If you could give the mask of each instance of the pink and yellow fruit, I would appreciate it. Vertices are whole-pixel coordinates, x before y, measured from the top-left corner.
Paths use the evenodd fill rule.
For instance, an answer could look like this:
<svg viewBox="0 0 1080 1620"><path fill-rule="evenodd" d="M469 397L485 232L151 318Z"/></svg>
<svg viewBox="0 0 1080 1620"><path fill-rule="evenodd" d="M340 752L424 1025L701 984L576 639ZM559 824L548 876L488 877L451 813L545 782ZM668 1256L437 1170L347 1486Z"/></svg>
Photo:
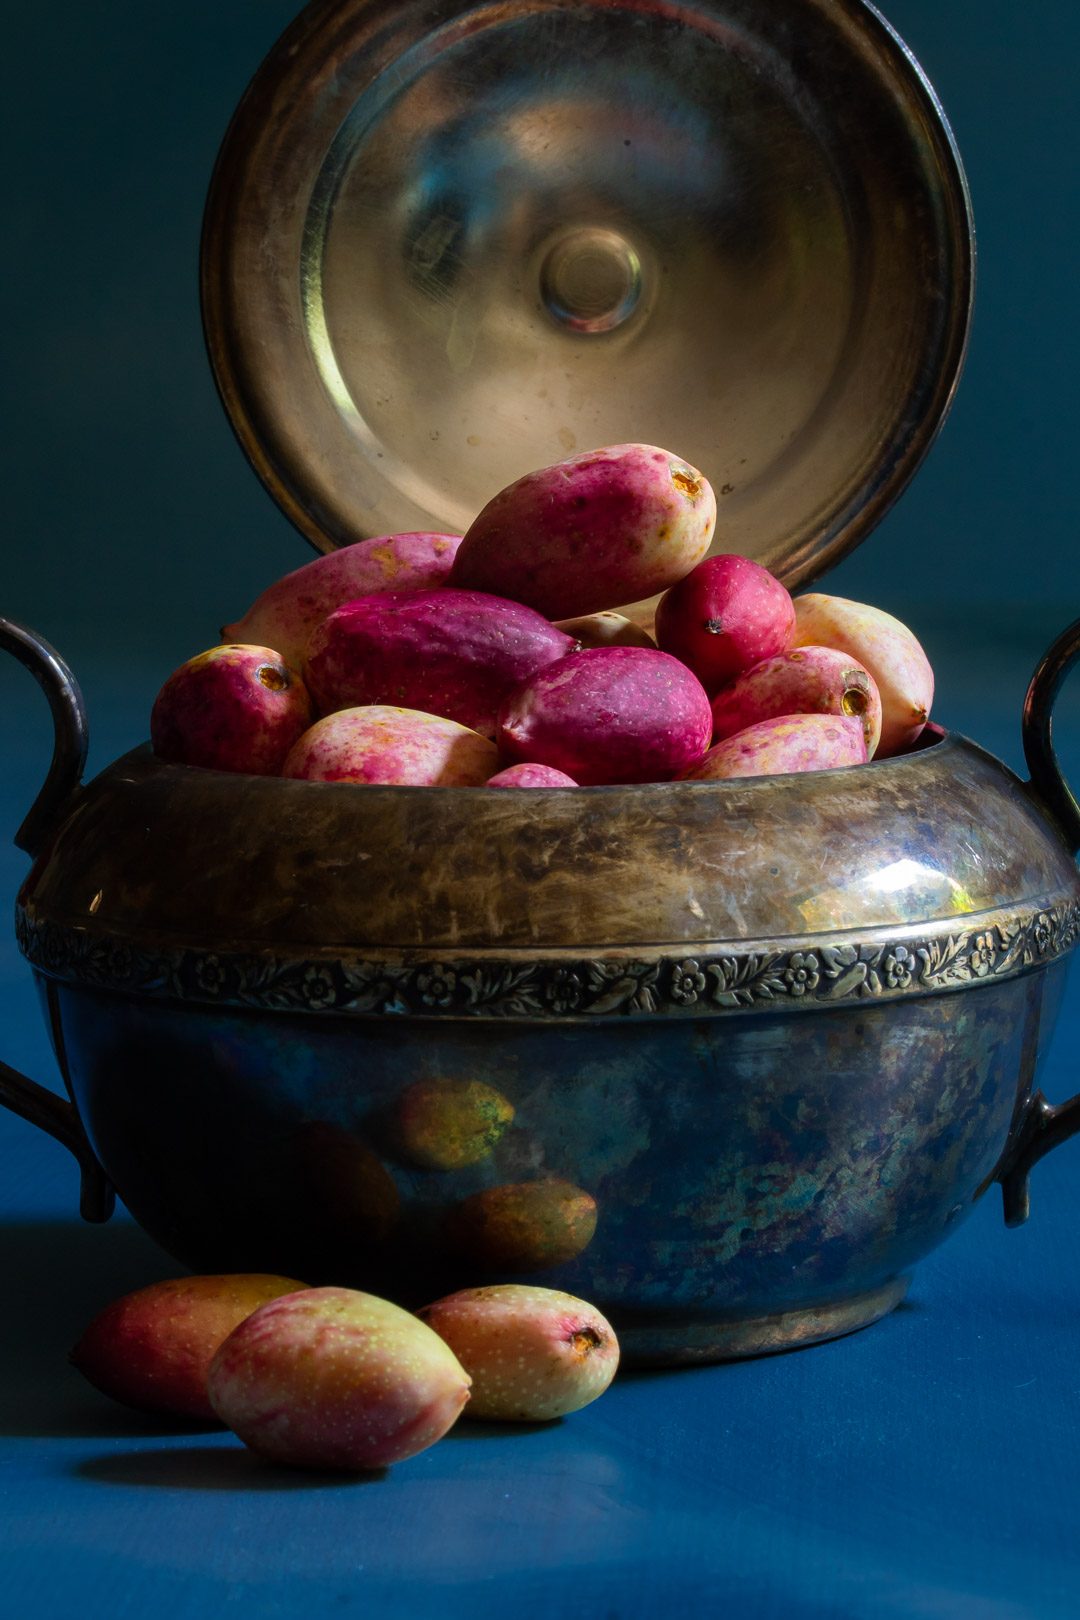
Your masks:
<svg viewBox="0 0 1080 1620"><path fill-rule="evenodd" d="M526 762L510 766L496 773L487 783L488 787L505 788L573 787L579 785L572 777L552 766Z"/></svg>
<svg viewBox="0 0 1080 1620"><path fill-rule="evenodd" d="M490 592L523 602L556 621L640 600L668 587L688 573L707 551L715 525L716 499L706 477L682 460L657 446L630 443L593 450L524 476L494 496L470 526L457 553L451 575L452 585Z"/></svg>
<svg viewBox="0 0 1080 1620"><path fill-rule="evenodd" d="M372 705L338 711L317 722L298 739L283 763L283 776L313 781L430 786L480 786L498 769L498 752L493 742L455 721L418 711L382 705Z"/></svg>
<svg viewBox="0 0 1080 1620"><path fill-rule="evenodd" d="M646 628L636 620L614 611L608 610L559 621L556 627L573 637L583 647L597 647L617 645L636 646L650 648L656 645L655 640Z"/></svg>
<svg viewBox="0 0 1080 1620"><path fill-rule="evenodd" d="M655 627L657 646L681 659L695 673L710 695L755 664L784 652L794 643L795 613L790 593L766 568L740 555L725 554L708 557L662 598L656 610Z"/></svg>
<svg viewBox="0 0 1080 1620"><path fill-rule="evenodd" d="M698 679L678 660L658 650L633 647L606 647L574 652L534 676L508 697L499 714L498 743L503 761L543 763L565 772L580 784L655 782L671 779L703 756L711 738L712 720L708 698Z"/></svg>
<svg viewBox="0 0 1080 1620"><path fill-rule="evenodd" d="M558 1418L581 1409L604 1393L614 1377L619 1361L619 1344L610 1323L595 1307L569 1294L536 1286L504 1284L466 1289L439 1300L417 1314L445 1340L473 1380L468 1417L499 1421L542 1421Z"/></svg>
<svg viewBox="0 0 1080 1620"><path fill-rule="evenodd" d="M270 647L227 643L210 649L185 662L169 676L156 697L151 716L151 744L158 757L171 763L263 775L277 775L290 748L311 723L313 714L310 697L299 675Z"/></svg>
<svg viewBox="0 0 1080 1620"><path fill-rule="evenodd" d="M277 1297L305 1289L306 1283L265 1273L192 1276L162 1281L112 1301L93 1320L71 1352L70 1361L98 1390L127 1406L214 1424L218 1420L207 1391L208 1370L219 1347L238 1325L260 1307Z"/></svg>
<svg viewBox="0 0 1080 1620"><path fill-rule="evenodd" d="M903 622L877 608L842 598L814 592L795 599L797 622L795 645L830 646L858 660L871 674L879 690L882 709L882 725L877 757L882 759L900 752L918 739L929 717L934 693L934 672L919 641Z"/></svg>
<svg viewBox="0 0 1080 1620"><path fill-rule="evenodd" d="M866 743L861 721L841 715L805 714L762 720L711 748L700 762L683 773L683 780L714 780L784 774L835 768L867 762Z"/></svg>
<svg viewBox="0 0 1080 1620"><path fill-rule="evenodd" d="M263 1307L239 1326L218 1350L208 1374L209 1395L215 1412L250 1448L274 1461L298 1467L352 1471L376 1470L414 1455L440 1439L457 1419L469 1397L470 1379L449 1346L421 1320L386 1300L344 1287L309 1289Z"/></svg>
<svg viewBox="0 0 1080 1620"><path fill-rule="evenodd" d="M439 533L409 532L358 541L317 558L271 584L237 622L224 628L222 639L266 643L278 648L285 660L300 669L310 635L321 621L346 601L375 592L433 589L445 582L461 537Z"/></svg>
<svg viewBox="0 0 1080 1620"><path fill-rule="evenodd" d="M715 744L762 720L807 713L843 715L862 721L868 758L874 755L881 731L881 701L876 684L866 669L848 654L829 648L810 646L797 648L754 665L716 695L712 704Z"/></svg>
<svg viewBox="0 0 1080 1620"><path fill-rule="evenodd" d="M449 718L491 737L494 733L498 708L505 695L535 672L571 652L575 640L520 603L477 591L446 588L438 591L384 592L348 602L324 620L312 636L305 665L305 680L321 713L368 704L394 704Z"/></svg>

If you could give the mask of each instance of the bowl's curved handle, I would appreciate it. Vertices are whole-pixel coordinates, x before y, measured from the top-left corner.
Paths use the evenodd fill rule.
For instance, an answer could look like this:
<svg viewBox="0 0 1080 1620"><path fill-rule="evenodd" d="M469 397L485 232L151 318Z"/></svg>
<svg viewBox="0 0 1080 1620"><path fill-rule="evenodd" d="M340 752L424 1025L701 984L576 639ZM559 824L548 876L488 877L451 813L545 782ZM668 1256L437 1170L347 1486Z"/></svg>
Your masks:
<svg viewBox="0 0 1080 1620"><path fill-rule="evenodd" d="M80 689L71 669L50 644L33 631L15 621L0 617L0 648L15 656L35 677L48 698L54 725L54 751L47 778L14 838L15 845L34 857L80 784L88 749L88 726L85 706Z"/></svg>
<svg viewBox="0 0 1080 1620"><path fill-rule="evenodd" d="M1031 776L1030 785L1054 819L1074 855L1080 847L1080 806L1063 775L1052 742L1053 707L1063 683L1080 656L1080 619L1062 632L1041 660L1029 684L1023 708L1022 731L1024 753Z"/></svg>
<svg viewBox="0 0 1080 1620"><path fill-rule="evenodd" d="M37 633L12 620L0 617L0 648L11 653L34 675L48 697L54 725L54 751L46 780L16 834L14 843L32 856L38 853L80 784L88 749L88 726L82 694L72 672L57 652ZM74 1105L0 1061L0 1104L51 1134L73 1153L81 1169L80 1209L85 1220L107 1221L114 1205L114 1193L94 1153Z"/></svg>
<svg viewBox="0 0 1080 1620"><path fill-rule="evenodd" d="M996 1174L1002 1188L1005 1225L1013 1227L1023 1224L1030 1214L1029 1177L1032 1168L1044 1155L1080 1131L1080 1094L1059 1105L1051 1105L1038 1089L1031 1096L1024 1111L1020 1127L1003 1168Z"/></svg>

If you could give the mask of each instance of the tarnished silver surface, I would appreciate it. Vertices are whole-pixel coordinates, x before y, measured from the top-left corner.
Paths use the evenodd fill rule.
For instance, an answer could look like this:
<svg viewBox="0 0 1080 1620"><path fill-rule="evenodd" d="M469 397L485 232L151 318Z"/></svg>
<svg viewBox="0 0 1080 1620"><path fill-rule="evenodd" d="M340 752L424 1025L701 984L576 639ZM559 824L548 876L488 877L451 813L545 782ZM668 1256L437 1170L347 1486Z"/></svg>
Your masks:
<svg viewBox="0 0 1080 1620"><path fill-rule="evenodd" d="M708 0L673 6L654 0L511 0L499 5L323 0L304 11L261 69L229 129L209 199L203 249L204 308L210 352L225 404L247 453L279 503L318 548L403 528L463 530L495 491L525 471L599 444L641 440L668 445L707 473L720 499L716 549L745 551L793 585L823 571L870 529L913 474L949 405L962 360L970 312L973 250L966 184L943 112L910 54L872 8L846 0Z"/></svg>

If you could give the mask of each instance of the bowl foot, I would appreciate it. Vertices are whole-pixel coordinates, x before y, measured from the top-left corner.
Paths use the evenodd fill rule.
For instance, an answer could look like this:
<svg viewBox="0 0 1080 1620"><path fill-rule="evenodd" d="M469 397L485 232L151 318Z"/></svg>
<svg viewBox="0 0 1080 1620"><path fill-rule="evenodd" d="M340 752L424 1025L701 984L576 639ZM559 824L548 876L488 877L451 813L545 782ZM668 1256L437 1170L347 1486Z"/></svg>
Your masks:
<svg viewBox="0 0 1080 1620"><path fill-rule="evenodd" d="M623 1365L635 1367L690 1365L745 1358L798 1348L849 1334L876 1322L899 1304L908 1291L910 1276L897 1276L875 1289L831 1303L749 1318L657 1324L617 1325Z"/></svg>

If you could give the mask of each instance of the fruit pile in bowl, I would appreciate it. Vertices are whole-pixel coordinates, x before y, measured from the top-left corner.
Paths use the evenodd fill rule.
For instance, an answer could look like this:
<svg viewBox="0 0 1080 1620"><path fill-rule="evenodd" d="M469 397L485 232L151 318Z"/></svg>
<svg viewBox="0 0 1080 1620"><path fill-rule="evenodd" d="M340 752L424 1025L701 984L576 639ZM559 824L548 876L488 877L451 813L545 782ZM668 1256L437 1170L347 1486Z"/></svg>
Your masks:
<svg viewBox="0 0 1080 1620"><path fill-rule="evenodd" d="M739 554L710 554L717 504L707 478L680 458L655 446L633 443L591 451L522 477L491 499L465 534L403 533L361 541L319 558L269 586L217 645L176 669L157 696L150 725L154 752L170 763L318 781L429 786L560 787L733 778L842 767L904 752L927 723L933 694L933 670L913 633L878 608L815 593L795 600L768 570ZM661 594L654 615L615 610Z"/></svg>

